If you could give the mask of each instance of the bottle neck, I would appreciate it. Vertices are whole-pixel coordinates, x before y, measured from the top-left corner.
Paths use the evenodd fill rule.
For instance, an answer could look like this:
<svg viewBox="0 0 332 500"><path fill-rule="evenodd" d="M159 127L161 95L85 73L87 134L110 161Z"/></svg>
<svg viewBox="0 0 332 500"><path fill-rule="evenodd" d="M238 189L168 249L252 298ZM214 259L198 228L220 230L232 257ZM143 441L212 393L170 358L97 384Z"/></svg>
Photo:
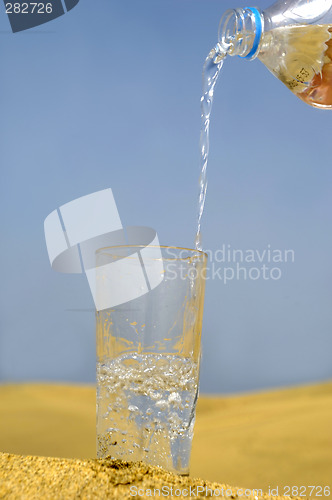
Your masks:
<svg viewBox="0 0 332 500"><path fill-rule="evenodd" d="M238 8L227 10L220 20L218 38L219 51L232 56L236 55L251 60L258 56L260 42L264 27L264 18L262 12L256 8Z"/></svg>

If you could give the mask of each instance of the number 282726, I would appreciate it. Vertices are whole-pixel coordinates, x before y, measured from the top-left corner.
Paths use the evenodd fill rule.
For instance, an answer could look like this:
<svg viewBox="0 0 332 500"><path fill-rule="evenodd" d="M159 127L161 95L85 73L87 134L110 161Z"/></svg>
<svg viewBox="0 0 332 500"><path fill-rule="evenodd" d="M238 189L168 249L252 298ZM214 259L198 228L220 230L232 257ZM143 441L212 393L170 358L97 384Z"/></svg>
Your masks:
<svg viewBox="0 0 332 500"><path fill-rule="evenodd" d="M7 14L34 14L32 13L39 14L48 14L52 13L52 3L24 2L22 3L17 2L13 3L6 3L5 5Z"/></svg>

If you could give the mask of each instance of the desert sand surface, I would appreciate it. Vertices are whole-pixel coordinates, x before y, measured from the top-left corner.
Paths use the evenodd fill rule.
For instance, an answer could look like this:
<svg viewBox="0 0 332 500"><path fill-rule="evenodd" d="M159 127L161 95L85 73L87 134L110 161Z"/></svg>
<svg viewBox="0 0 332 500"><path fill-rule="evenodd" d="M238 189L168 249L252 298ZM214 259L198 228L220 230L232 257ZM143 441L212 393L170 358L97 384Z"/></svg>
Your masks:
<svg viewBox="0 0 332 500"><path fill-rule="evenodd" d="M191 477L200 477L207 481L235 485L245 488L267 491L277 488L279 495L293 494L287 487L301 487L307 498L323 498L315 488L310 496L308 486L332 486L332 382L320 384L238 396L218 397L201 396L198 403L191 466ZM86 386L31 384L0 386L0 451L12 454L84 459L82 463L87 463L87 459L95 457L95 388Z"/></svg>
<svg viewBox="0 0 332 500"><path fill-rule="evenodd" d="M235 499L242 498L257 500L285 499L287 497L271 496L259 491L247 491L243 489L197 479L175 475L157 467L149 466L140 462L131 463L114 460L82 460L10 455L0 452L0 498L11 500L22 498L32 500L79 500L116 498L120 499L139 498L164 498L168 496L184 499L189 497L194 498L218 497L231 498Z"/></svg>

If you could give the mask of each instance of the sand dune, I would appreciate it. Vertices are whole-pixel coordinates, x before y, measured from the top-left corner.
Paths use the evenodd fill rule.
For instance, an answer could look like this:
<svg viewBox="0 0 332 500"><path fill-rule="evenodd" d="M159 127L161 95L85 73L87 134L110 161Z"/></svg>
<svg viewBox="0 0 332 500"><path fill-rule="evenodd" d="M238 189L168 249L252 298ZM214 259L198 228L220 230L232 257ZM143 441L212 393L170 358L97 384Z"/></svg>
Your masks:
<svg viewBox="0 0 332 500"><path fill-rule="evenodd" d="M287 486L330 486L332 491L332 382L322 384L234 397L199 397L191 466L191 475L201 477L207 480L265 490L278 487L279 494L288 493ZM86 459L95 457L95 392L93 387L81 386L35 385L0 386L0 450L9 453Z"/></svg>
<svg viewBox="0 0 332 500"><path fill-rule="evenodd" d="M273 391L246 396L225 398L202 398L198 406L197 424L193 446L192 474L214 481L223 479L231 484L239 484L254 488L262 488L267 491L269 487L274 488L279 485L279 491L286 491L286 486L330 485L332 490L332 383Z"/></svg>

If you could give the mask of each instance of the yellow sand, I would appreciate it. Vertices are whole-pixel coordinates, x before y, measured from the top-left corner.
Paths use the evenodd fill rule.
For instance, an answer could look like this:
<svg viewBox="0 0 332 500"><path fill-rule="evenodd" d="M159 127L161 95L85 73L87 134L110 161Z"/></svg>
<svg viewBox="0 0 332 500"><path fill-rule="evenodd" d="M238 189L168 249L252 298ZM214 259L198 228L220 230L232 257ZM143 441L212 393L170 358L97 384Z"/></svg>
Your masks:
<svg viewBox="0 0 332 500"><path fill-rule="evenodd" d="M278 486L279 495L287 493L286 486L330 486L332 491L332 382L323 384L235 397L200 397L198 405L191 465L191 475L201 477L207 480L260 489L267 491ZM95 388L82 386L34 385L0 386L0 450L16 454L66 457L91 458L95 456Z"/></svg>
<svg viewBox="0 0 332 500"><path fill-rule="evenodd" d="M277 498L257 491L246 493L243 489L186 477L181 477L165 471L157 467L148 466L140 462L136 463L131 463L112 460L81 460L50 458L29 456L25 457L0 453L0 498L8 500L20 499L37 500L79 500L115 498L121 499L138 498L164 498L169 495L178 498L203 498L207 496L216 496L230 498L248 498L255 500Z"/></svg>

